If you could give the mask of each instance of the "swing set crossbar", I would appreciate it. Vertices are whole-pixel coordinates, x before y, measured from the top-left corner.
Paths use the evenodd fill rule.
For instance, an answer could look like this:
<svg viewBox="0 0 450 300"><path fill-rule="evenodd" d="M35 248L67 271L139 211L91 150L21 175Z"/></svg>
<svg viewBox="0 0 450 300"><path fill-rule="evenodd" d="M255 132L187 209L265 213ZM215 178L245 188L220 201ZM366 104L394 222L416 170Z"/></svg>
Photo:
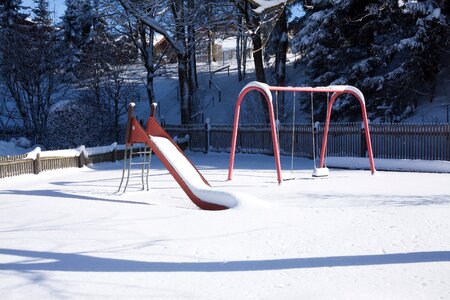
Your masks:
<svg viewBox="0 0 450 300"><path fill-rule="evenodd" d="M327 109L327 113L322 143L320 158L319 168L323 168L328 135L330 123L332 107L338 96L345 94L351 94L358 100L361 106L361 110L365 132L366 141L371 173L373 174L376 172L370 135L369 123L367 115L365 100L363 93L354 86L346 85L337 85L322 87L293 87L271 86L258 82L250 82L241 90L236 107L233 132L232 143L230 151L230 162L229 167L228 180L232 180L232 174L234 163L234 158L236 147L237 134L239 119L240 105L246 94L255 90L263 94L268 103L272 104L272 97L271 92L295 92L318 93L332 93ZM282 180L281 175L281 169L279 155L278 139L275 133L275 120L272 105L269 105L269 114L272 131L272 135L277 172L278 183L280 184Z"/></svg>

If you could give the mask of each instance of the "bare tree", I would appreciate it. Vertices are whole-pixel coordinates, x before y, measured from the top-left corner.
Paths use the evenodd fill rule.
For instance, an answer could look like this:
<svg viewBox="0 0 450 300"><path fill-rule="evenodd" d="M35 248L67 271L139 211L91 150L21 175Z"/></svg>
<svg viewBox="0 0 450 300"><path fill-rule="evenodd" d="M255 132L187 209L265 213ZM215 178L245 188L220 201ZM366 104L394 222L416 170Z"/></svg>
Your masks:
<svg viewBox="0 0 450 300"><path fill-rule="evenodd" d="M236 55L238 74L238 80L241 81L246 77L246 68L248 44L248 36L244 28L244 23L242 15L238 13L237 20L237 28L236 51Z"/></svg>
<svg viewBox="0 0 450 300"><path fill-rule="evenodd" d="M156 100L154 86L154 80L160 73L158 72L162 66L163 59L167 52L168 47L163 47L162 51L158 51L155 48L156 34L155 28L149 26L140 19L126 12L120 12L115 14L120 18L116 21L117 25L115 30L127 36L131 39L138 50L144 66L146 70L146 91L150 107ZM146 14L150 17L156 20L160 20L164 18L167 12L166 4L161 1L154 1L152 6L146 6ZM124 26L127 30L121 30Z"/></svg>
<svg viewBox="0 0 450 300"><path fill-rule="evenodd" d="M162 35L171 46L176 53L178 64L178 72L181 113L181 123L189 123L191 119L191 112L196 86L194 75L195 70L189 63L190 59L195 53L195 48L191 47L192 40L189 39L189 23L192 22L191 16L194 11L192 7L193 2L182 0L168 0L167 7L171 14L171 22L164 23L158 20L150 14L148 14L148 8L155 4L148 0L144 3L138 3L138 1L128 0L118 0L126 11L138 19L144 24L156 32Z"/></svg>
<svg viewBox="0 0 450 300"><path fill-rule="evenodd" d="M277 85L282 86L286 85L286 73L287 53L289 40L288 39L288 25L287 21L288 9L286 5L281 8L281 9L273 22L274 23L270 30L264 54L266 62L269 62L274 56L274 78ZM278 105L282 120L284 119L285 93L281 92L278 98Z"/></svg>
<svg viewBox="0 0 450 300"><path fill-rule="evenodd" d="M241 14L245 21L246 30L250 33L250 35L253 45L253 57L254 61L255 71L256 80L262 82L266 82L266 78L264 70L263 57L263 46L261 34L261 18L253 9L257 7L252 2L245 0L246 1L233 0L237 8Z"/></svg>
<svg viewBox="0 0 450 300"><path fill-rule="evenodd" d="M135 89L127 83L128 79L125 75L127 70L127 65L113 65L108 73L106 74L104 83L102 85L105 97L105 105L107 105L108 114L113 121L112 126L113 131L112 134L114 141L119 141L120 137L120 117L127 113L127 106L136 96Z"/></svg>
<svg viewBox="0 0 450 300"><path fill-rule="evenodd" d="M15 27L3 28L0 40L0 53L2 60L0 67L0 79L5 86L8 94L15 104L24 128L29 135L35 137L37 143L43 142L47 127L47 121L51 107L64 90L66 78L61 66L61 54L59 50L56 35L51 27L31 23Z"/></svg>

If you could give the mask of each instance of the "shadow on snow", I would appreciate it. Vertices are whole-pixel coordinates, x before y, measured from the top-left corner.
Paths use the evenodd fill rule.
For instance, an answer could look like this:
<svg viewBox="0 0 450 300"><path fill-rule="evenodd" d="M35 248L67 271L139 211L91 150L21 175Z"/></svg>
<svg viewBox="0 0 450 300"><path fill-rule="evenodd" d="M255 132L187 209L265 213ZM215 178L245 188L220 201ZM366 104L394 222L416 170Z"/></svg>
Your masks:
<svg viewBox="0 0 450 300"><path fill-rule="evenodd" d="M144 202L133 201L121 200L117 200L102 198L87 196L78 195L65 193L60 191L52 190L7 190L3 191L0 191L0 194L20 195L29 196L53 197L58 198L68 198L82 200L95 201L108 202L124 204L134 204L147 205L151 205L151 204Z"/></svg>
<svg viewBox="0 0 450 300"><path fill-rule="evenodd" d="M0 270L31 271L57 271L80 272L225 272L258 271L314 268L335 267L367 266L380 265L424 263L437 262L450 262L450 251L437 251L402 253L346 256L278 259L268 260L230 261L218 262L154 262L118 259L97 257L75 253L59 253L0 248L0 255L9 255L23 257L23 262L5 263L0 264ZM40 259L46 260L42 262L36 261Z"/></svg>

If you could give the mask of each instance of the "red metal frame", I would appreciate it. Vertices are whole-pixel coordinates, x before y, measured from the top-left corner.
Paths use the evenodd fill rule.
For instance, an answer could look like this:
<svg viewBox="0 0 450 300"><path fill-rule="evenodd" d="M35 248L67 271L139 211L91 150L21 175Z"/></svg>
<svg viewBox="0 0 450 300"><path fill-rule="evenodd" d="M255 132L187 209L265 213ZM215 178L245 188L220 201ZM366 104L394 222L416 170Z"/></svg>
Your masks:
<svg viewBox="0 0 450 300"><path fill-rule="evenodd" d="M150 136L154 136L163 137L169 140L194 168L206 185L211 186L208 182L192 163L184 154L177 144L173 141L169 134L161 127L155 118L154 107L152 107L152 113L146 124L146 129L142 128L138 120L134 117L132 107L129 107L128 121L127 125L126 144L131 145L134 143L146 143L152 150L160 160L177 182L193 203L203 210L221 210L228 209L228 207L208 202L196 196L184 181L175 169L160 150L154 144Z"/></svg>
<svg viewBox="0 0 450 300"><path fill-rule="evenodd" d="M373 175L376 171L375 168L369 128L366 108L364 96L360 90L352 86L345 85L341 86L315 87L291 87L271 86L257 82L251 82L240 92L236 107L233 132L231 149L230 150L230 158L228 180L232 180L232 174L234 163L238 125L239 120L240 106L243 99L248 92L255 90L263 94L269 105L269 112L274 150L274 154L276 163L278 183L281 183L281 172L278 143L275 127L275 120L273 112L271 91L292 92L330 93L333 93L327 108L327 113L322 144L319 167L324 167L324 160L331 115L332 106L337 97L343 94L352 94L360 103L365 132L368 153L371 172Z"/></svg>
<svg viewBox="0 0 450 300"><path fill-rule="evenodd" d="M249 92L253 91L257 91L261 93L264 97L267 103L269 111L269 115L273 145L276 166L277 172L277 178L279 185L282 181L281 168L279 153L278 140L276 132L276 127L273 109L272 101L272 97L271 93L266 89L271 87L269 85L256 82L251 82L243 88L244 89L240 92L236 106L232 142L230 153L230 159L228 176L228 180L232 180L232 174L234 163L235 151L236 147L238 124L239 122L240 106L244 98Z"/></svg>

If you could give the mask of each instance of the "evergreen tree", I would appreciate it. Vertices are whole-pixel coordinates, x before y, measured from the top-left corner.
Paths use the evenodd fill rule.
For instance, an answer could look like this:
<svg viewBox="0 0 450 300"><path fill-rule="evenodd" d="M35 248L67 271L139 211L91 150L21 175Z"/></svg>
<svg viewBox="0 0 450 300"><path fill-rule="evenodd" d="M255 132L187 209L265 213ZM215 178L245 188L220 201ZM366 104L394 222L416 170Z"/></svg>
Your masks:
<svg viewBox="0 0 450 300"><path fill-rule="evenodd" d="M437 70L438 62L439 45L448 39L448 19L443 13L443 2L429 1L381 1L377 0L365 1L354 1L348 0L335 2L320 0L313 0L305 6L307 13L299 25L300 29L293 42L294 49L300 52L309 69L313 85L352 84L364 91L372 115L384 115L386 111L376 110L380 106L389 108L386 112L398 120L405 117L412 112L420 95L432 93L433 78ZM347 118L359 116L359 105L349 97L340 97L336 106L340 111L337 115Z"/></svg>
<svg viewBox="0 0 450 300"><path fill-rule="evenodd" d="M40 25L46 26L50 26L52 21L50 17L49 4L48 0L34 0L34 2L36 6L32 11L34 15L33 21L37 24Z"/></svg>
<svg viewBox="0 0 450 300"><path fill-rule="evenodd" d="M85 46L90 38L91 29L92 27L91 8L89 0L66 0L66 9L62 19L62 26L64 34L63 44L66 54L65 68L71 75L74 81L78 77L77 68L81 60L83 46Z"/></svg>
<svg viewBox="0 0 450 300"><path fill-rule="evenodd" d="M22 24L27 15L19 11L23 8L22 4L22 0L2 0L0 3L0 28L10 27L16 24Z"/></svg>

